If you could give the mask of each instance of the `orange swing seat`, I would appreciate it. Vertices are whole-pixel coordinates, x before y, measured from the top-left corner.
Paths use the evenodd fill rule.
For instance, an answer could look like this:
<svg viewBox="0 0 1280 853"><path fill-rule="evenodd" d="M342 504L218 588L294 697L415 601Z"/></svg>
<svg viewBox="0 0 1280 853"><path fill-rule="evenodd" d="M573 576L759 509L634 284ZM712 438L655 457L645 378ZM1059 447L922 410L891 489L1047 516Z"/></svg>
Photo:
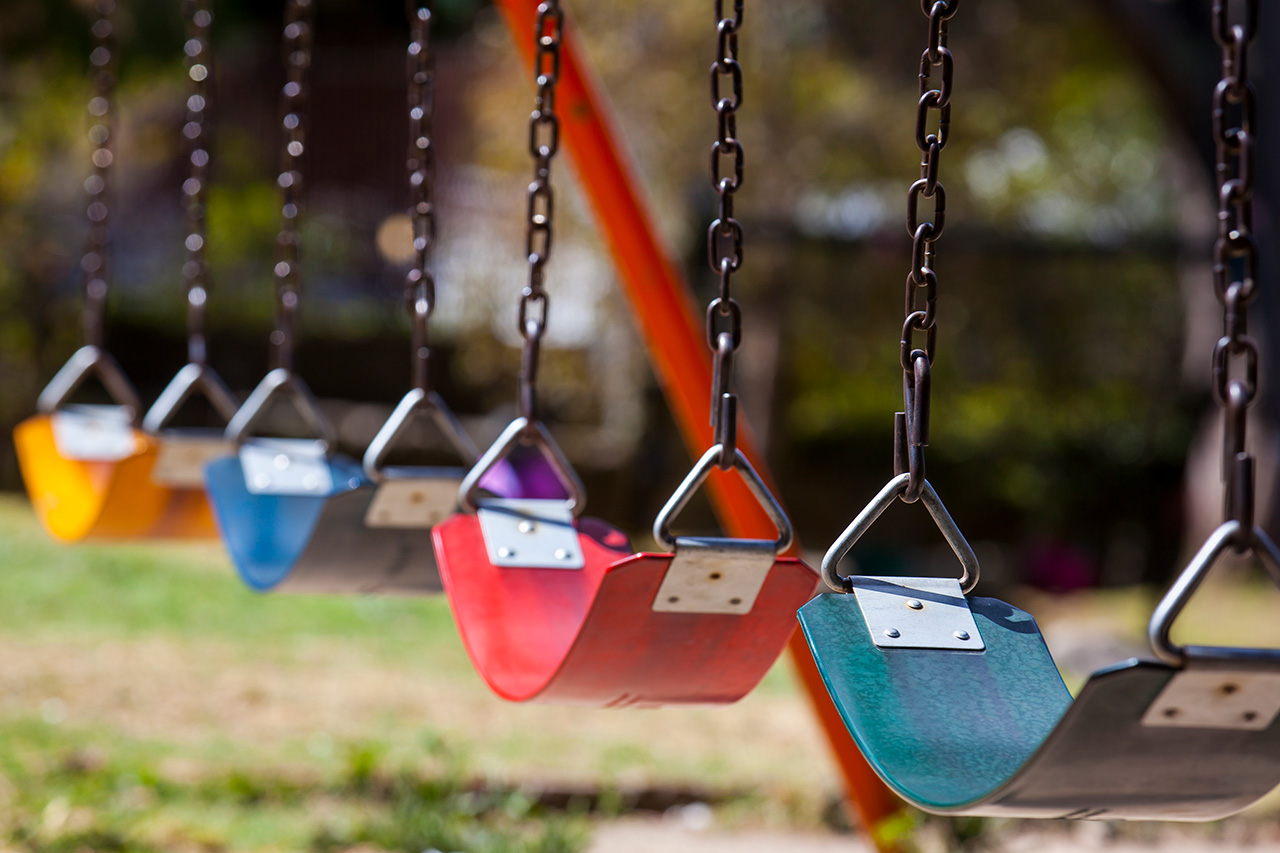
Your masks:
<svg viewBox="0 0 1280 853"><path fill-rule="evenodd" d="M77 351L39 396L38 413L15 427L14 442L24 483L39 521L54 539L64 543L129 539L200 539L217 537L216 526L202 488L163 485L155 481L158 442L135 426L139 407L137 396L112 357L98 346L86 346ZM66 405L66 401L87 376L95 372L117 404L113 405Z"/></svg>

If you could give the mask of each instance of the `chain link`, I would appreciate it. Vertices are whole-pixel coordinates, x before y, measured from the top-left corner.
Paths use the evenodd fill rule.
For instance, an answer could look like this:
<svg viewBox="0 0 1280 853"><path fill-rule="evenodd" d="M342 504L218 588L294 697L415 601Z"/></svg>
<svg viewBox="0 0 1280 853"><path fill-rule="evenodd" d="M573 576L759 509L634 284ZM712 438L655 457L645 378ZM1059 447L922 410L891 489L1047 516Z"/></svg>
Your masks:
<svg viewBox="0 0 1280 853"><path fill-rule="evenodd" d="M946 188L940 180L941 155L949 143L954 69L954 57L948 47L949 22L958 10L959 0L922 0L922 10L928 19L927 45L920 59L915 139L921 154L920 178L908 189L906 225L913 242L911 268L905 283L905 315L900 338L900 362L903 370L904 410L895 417L895 472L911 474L902 498L906 503L918 500L924 489L926 478L924 448L929 442L931 374L937 351L937 303L936 244L946 228ZM921 211L925 201L932 202L932 212Z"/></svg>
<svg viewBox="0 0 1280 853"><path fill-rule="evenodd" d="M1248 78L1249 48L1256 39L1259 7L1258 0L1242 0L1241 22L1232 23L1229 0L1213 0L1213 35L1223 50L1222 77L1213 94L1212 125L1217 152L1216 176L1219 189L1218 234L1213 253L1213 288L1224 309L1224 332L1214 349L1212 363L1213 393L1225 412L1222 474L1225 487L1224 512L1227 520L1240 522L1242 550L1252 535L1254 513L1253 458L1246 450L1247 411L1257 399L1260 352L1256 341L1248 332L1248 307L1258 298L1258 242L1253 232L1254 165L1256 146L1256 93Z"/></svg>
<svg viewBox="0 0 1280 853"><path fill-rule="evenodd" d="M718 214L707 230L707 250L709 267L719 278L718 296L708 306L705 323L707 343L714 355L711 422L715 429L715 442L721 449L719 467L726 469L733 465L736 453L736 419L737 401L732 389L733 355L742 342L742 310L732 294L732 278L743 266L744 228L734 214L735 195L744 182L745 150L737 135L736 115L743 103L743 70L739 60L738 37L744 21L744 0L733 0L732 15L725 15L725 0L714 0L714 15L716 27L716 57L710 69L710 96L717 120L717 136L710 150L711 184L718 197Z"/></svg>
<svg viewBox="0 0 1280 853"><path fill-rule="evenodd" d="M113 147L115 130L114 101L116 70L114 17L116 7L115 0L96 0L93 6L95 18L91 28L94 46L90 55L93 79L93 95L87 106L91 121L88 136L93 148L91 156L93 171L84 184L87 195L86 214L89 226L81 265L83 280L83 338L86 345L103 346L106 303L111 279L111 267L109 187L114 157Z"/></svg>
<svg viewBox="0 0 1280 853"><path fill-rule="evenodd" d="M299 228L304 189L303 159L305 155L309 73L313 40L314 18L313 0L286 0L283 46L286 79L281 102L283 144L278 184L281 191L281 223L277 238L275 267L276 327L271 336L276 367L292 370L300 283L299 258Z"/></svg>
<svg viewBox="0 0 1280 853"><path fill-rule="evenodd" d="M410 138L406 163L411 200L410 214L413 225L413 243L416 257L414 266L405 277L405 302L412 326L412 374L415 387L425 392L429 390L429 322L436 305L435 279L427 263L436 239L436 224L433 194L435 179L435 150L432 129L435 94L434 56L430 49L430 36L433 17L427 0L411 0L407 5L410 28L410 42L407 55L408 98Z"/></svg>
<svg viewBox="0 0 1280 853"><path fill-rule="evenodd" d="M184 50L189 87L183 135L188 162L188 175L183 185L187 232L185 243L187 255L182 271L187 302L188 362L202 366L207 365L207 350L204 329L204 316L207 299L207 267L205 255L206 231L206 198L210 157L207 120L208 100L208 79L211 73L210 29L213 22L208 0L183 0L187 34Z"/></svg>
<svg viewBox="0 0 1280 853"><path fill-rule="evenodd" d="M551 255L554 212L554 195L550 180L552 162L558 150L560 126L556 106L556 88L560 74L564 16L559 0L545 0L538 7L535 35L534 74L536 88L535 108L531 114L528 145L534 161L534 177L528 188L527 209L526 253L529 266L528 284L521 293L518 315L518 328L524 340L520 378L519 410L522 416L533 422L538 418L537 381L541 339L545 333L550 299L544 288L544 269Z"/></svg>

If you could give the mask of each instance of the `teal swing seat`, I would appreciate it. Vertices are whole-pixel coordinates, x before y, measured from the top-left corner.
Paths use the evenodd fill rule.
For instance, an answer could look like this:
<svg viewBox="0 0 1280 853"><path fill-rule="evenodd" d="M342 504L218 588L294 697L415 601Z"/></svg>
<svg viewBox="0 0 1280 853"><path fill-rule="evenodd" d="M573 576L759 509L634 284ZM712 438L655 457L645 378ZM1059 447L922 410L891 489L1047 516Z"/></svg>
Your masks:
<svg viewBox="0 0 1280 853"><path fill-rule="evenodd" d="M878 774L897 794L925 811L946 814L1014 817L1202 821L1222 818L1248 807L1280 784L1280 655L1270 650L1177 647L1169 639L1169 626L1220 555L1243 542L1262 558L1273 578L1280 582L1280 554L1259 527L1246 534L1238 522L1225 523L1204 546L1155 611L1148 633L1160 661L1131 659L1094 673L1073 702L1032 616L996 599L965 596L978 580L978 561L929 485L921 497L966 570L962 579L842 577L835 565L906 486L908 474L891 481L827 553L823 578L842 592L819 595L799 610L799 622L832 698L855 741Z"/></svg>

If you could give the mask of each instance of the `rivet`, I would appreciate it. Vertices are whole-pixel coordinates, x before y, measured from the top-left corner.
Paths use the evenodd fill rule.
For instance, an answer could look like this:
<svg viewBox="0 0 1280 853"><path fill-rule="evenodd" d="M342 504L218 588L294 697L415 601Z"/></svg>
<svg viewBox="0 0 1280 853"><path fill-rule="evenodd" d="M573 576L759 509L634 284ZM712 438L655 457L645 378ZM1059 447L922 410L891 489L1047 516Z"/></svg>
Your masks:
<svg viewBox="0 0 1280 853"><path fill-rule="evenodd" d="M518 532L525 534L530 534L534 532L535 528L535 524L529 520L523 520L518 523L517 528Z"/></svg>
<svg viewBox="0 0 1280 853"><path fill-rule="evenodd" d="M503 546L498 549L498 556L504 558L508 558L513 557L515 552L511 548Z"/></svg>
<svg viewBox="0 0 1280 853"><path fill-rule="evenodd" d="M358 478L349 478L348 483L349 488L354 489L358 488L360 486L360 482Z"/></svg>
<svg viewBox="0 0 1280 853"><path fill-rule="evenodd" d="M721 579L722 575L720 572L712 572L709 576L709 580L717 580Z"/></svg>
<svg viewBox="0 0 1280 853"><path fill-rule="evenodd" d="M1220 688L1221 693L1228 696L1236 693L1239 689L1238 685L1231 683L1225 683Z"/></svg>
<svg viewBox="0 0 1280 853"><path fill-rule="evenodd" d="M555 550L554 555L556 559L561 560L565 560L569 558L569 552L565 549L561 548Z"/></svg>
<svg viewBox="0 0 1280 853"><path fill-rule="evenodd" d="M1171 707L1167 708L1163 711L1163 716L1169 719L1176 718L1180 712L1178 708Z"/></svg>
<svg viewBox="0 0 1280 853"><path fill-rule="evenodd" d="M303 478L302 484L305 489L310 490L316 489L319 484L318 478L314 475L308 475Z"/></svg>
<svg viewBox="0 0 1280 853"><path fill-rule="evenodd" d="M924 606L922 602L916 599L910 599L905 602L907 607L913 610L922 610Z"/></svg>
<svg viewBox="0 0 1280 853"><path fill-rule="evenodd" d="M742 598L731 598L729 603L734 606L740 605L742 602Z"/></svg>
<svg viewBox="0 0 1280 853"><path fill-rule="evenodd" d="M1258 716L1257 712L1249 711L1242 715L1245 722L1254 722Z"/></svg>
<svg viewBox="0 0 1280 853"><path fill-rule="evenodd" d="M255 488L264 489L270 485L270 478L264 474L259 474L254 477Z"/></svg>
<svg viewBox="0 0 1280 853"><path fill-rule="evenodd" d="M953 633L953 635L956 639L962 641L966 641L970 639L970 636L968 632L963 630L958 630Z"/></svg>
<svg viewBox="0 0 1280 853"><path fill-rule="evenodd" d="M668 603L673 604L679 601L679 596L670 596L668 599Z"/></svg>
<svg viewBox="0 0 1280 853"><path fill-rule="evenodd" d="M287 469L291 464L288 456L284 454L278 454L273 459L273 464L276 469L281 470Z"/></svg>
<svg viewBox="0 0 1280 853"><path fill-rule="evenodd" d="M899 630L895 628L888 628L883 631L883 634L887 637L893 639L900 637L901 635Z"/></svg>

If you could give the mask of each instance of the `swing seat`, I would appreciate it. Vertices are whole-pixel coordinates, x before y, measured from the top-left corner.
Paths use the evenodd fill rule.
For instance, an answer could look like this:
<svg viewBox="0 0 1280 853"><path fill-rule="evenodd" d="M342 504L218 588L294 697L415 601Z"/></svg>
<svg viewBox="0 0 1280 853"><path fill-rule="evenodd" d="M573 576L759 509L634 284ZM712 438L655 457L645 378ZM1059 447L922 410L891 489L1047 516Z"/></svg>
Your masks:
<svg viewBox="0 0 1280 853"><path fill-rule="evenodd" d="M822 594L798 610L801 627L835 705L864 755L887 784L912 804L934 813L1008 817L1197 821L1221 819L1248 807L1280 784L1280 657L1270 651L1173 647L1167 643L1168 625L1229 539L1211 540L1187 573L1194 576L1153 616L1153 638L1161 633L1170 661L1129 660L1094 673L1073 703L1032 617L994 598L964 598L959 582L922 578L850 578L853 594Z"/></svg>
<svg viewBox="0 0 1280 853"><path fill-rule="evenodd" d="M598 519L575 517L585 500L582 484L543 424L522 417L515 420L471 470L459 493L462 510L434 530L439 571L462 639L478 671L493 691L507 700L607 707L655 707L672 704L729 704L743 697L759 683L786 645L795 627L790 614L814 593L816 574L799 559L777 556L791 543L791 527L780 507L740 451L733 451L733 462L779 527L779 540L671 538L667 527L723 457L719 444L704 454L655 521L655 538L674 553L633 553L626 534ZM474 499L486 476L519 447L538 448L568 494L560 500Z"/></svg>
<svg viewBox="0 0 1280 853"><path fill-rule="evenodd" d="M218 533L202 489L171 488L157 484L152 477L156 459L155 440L130 426L127 413L115 406L70 406L51 414L31 417L15 428L14 441L24 482L38 519L53 538L68 543L101 540L144 539L209 539Z"/></svg>
<svg viewBox="0 0 1280 853"><path fill-rule="evenodd" d="M206 468L206 483L224 541L242 580L255 591L312 594L361 594L420 595L441 591L430 528L454 510L464 468L383 468L382 457L427 397L410 393L372 443L364 465L342 455L327 456L327 442L292 439L255 439L241 446L238 456L213 461ZM325 431L319 410L298 380L277 375L252 409L246 401L251 417L292 382L296 403L323 435ZM500 494L547 479L536 464L518 470L506 463L490 473L485 486ZM228 430L242 435L246 418L234 419Z"/></svg>
<svg viewBox="0 0 1280 853"><path fill-rule="evenodd" d="M377 489L354 460L339 456L323 461L331 487L320 491L301 491L292 494L255 492L247 482L241 457L214 461L206 469L207 485L225 543L242 580L255 591L314 594L384 594L417 595L438 593L441 589L433 551L430 523L412 527L370 526ZM456 479L440 478L440 485L449 491L450 502L455 501L461 472Z"/></svg>
<svg viewBox="0 0 1280 853"><path fill-rule="evenodd" d="M16 426L14 442L23 479L38 519L54 539L69 543L98 540L212 538L217 533L203 490L170 486L156 481L157 444L153 438L134 426L139 407L137 395L112 356L100 347L88 345L76 351L41 393L37 403L38 414ZM69 405L68 400L90 375L97 376L115 405Z"/></svg>
<svg viewBox="0 0 1280 853"><path fill-rule="evenodd" d="M735 702L755 687L782 651L793 629L790 609L812 595L816 576L798 558L776 558L760 591L757 605L747 614L664 612L653 609L674 555L632 552L626 534L602 521L588 518L560 523L571 524L584 560L580 568L536 568L495 565L490 557L479 515L460 513L434 529L439 568L461 637L479 673L495 693L508 700L611 707L655 707L668 704L722 704ZM482 512L500 502L480 502Z"/></svg>

